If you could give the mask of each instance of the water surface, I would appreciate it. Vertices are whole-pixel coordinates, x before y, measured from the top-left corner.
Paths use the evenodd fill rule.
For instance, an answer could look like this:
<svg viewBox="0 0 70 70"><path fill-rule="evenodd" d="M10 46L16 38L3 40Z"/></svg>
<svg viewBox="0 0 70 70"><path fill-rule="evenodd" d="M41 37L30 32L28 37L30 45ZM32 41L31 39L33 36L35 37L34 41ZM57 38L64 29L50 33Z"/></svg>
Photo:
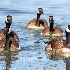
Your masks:
<svg viewBox="0 0 70 70"><path fill-rule="evenodd" d="M54 58L52 55L48 55L48 54L45 50L45 46L44 42L48 40L47 39L41 36L40 33L42 31L33 30L29 30L25 28L26 24L32 19L36 17L36 14L37 8L42 7L44 11L44 14L40 17L46 19L48 23L48 16L52 15L54 16L55 24L56 25L60 26L65 32L66 25L70 24L70 0L57 0L59 1L55 0L2 0L0 3L0 28L4 28L5 26L5 17L8 15L12 15L13 19L13 22L11 26L11 30L15 31L17 33L20 40L20 42L19 43L22 49L18 52L14 52L14 54L8 54L8 52L0 53L1 54L0 57L0 70L68 70L70 69L69 66L70 64L69 59L65 59L65 57L57 57L57 60L55 55Z"/></svg>

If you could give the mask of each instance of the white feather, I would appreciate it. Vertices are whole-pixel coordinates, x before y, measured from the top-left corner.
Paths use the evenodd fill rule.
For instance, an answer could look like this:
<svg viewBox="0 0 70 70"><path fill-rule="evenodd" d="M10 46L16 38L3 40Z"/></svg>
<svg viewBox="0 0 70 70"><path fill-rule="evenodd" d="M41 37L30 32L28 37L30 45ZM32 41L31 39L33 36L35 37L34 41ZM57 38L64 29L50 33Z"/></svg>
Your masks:
<svg viewBox="0 0 70 70"><path fill-rule="evenodd" d="M7 18L7 16L5 20L8 24Z"/></svg>
<svg viewBox="0 0 70 70"><path fill-rule="evenodd" d="M38 9L37 13L40 13Z"/></svg>
<svg viewBox="0 0 70 70"><path fill-rule="evenodd" d="M66 31L69 32L70 32L70 29L69 31L68 27L66 27Z"/></svg>

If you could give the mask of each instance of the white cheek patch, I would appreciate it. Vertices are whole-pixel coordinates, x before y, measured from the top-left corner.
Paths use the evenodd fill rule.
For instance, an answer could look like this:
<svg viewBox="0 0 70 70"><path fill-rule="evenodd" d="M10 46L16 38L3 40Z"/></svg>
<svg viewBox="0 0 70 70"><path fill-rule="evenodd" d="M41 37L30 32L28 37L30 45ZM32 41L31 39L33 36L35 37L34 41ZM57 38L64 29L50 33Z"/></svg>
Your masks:
<svg viewBox="0 0 70 70"><path fill-rule="evenodd" d="M7 16L5 20L7 23L8 21L7 20Z"/></svg>
<svg viewBox="0 0 70 70"><path fill-rule="evenodd" d="M37 13L40 13L38 9Z"/></svg>
<svg viewBox="0 0 70 70"><path fill-rule="evenodd" d="M70 29L69 31L68 27L66 27L66 31L69 32L70 32Z"/></svg>

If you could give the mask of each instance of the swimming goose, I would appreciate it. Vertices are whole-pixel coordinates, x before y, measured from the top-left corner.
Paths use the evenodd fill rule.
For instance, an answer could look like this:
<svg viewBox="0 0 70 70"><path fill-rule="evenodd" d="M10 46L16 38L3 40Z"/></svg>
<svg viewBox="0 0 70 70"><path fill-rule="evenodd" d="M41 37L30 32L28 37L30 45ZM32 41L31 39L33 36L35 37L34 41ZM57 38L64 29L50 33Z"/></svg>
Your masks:
<svg viewBox="0 0 70 70"><path fill-rule="evenodd" d="M45 43L47 44L47 45L45 49L46 49L46 51L56 50L58 52L65 52L63 53L67 52L70 53L70 25L68 25L65 31L66 33L66 40L62 39L53 39L50 41Z"/></svg>
<svg viewBox="0 0 70 70"><path fill-rule="evenodd" d="M50 26L46 26L41 33L42 36L47 36L51 35L56 36L63 36L64 34L63 30L59 27L57 26L52 26L54 25L54 21L53 16L49 16L49 20Z"/></svg>
<svg viewBox="0 0 70 70"><path fill-rule="evenodd" d="M5 28L0 30L0 50L7 50L16 51L20 49L19 44L19 39L16 33L15 32L10 30L10 27L12 23L12 16L8 15L6 18L5 25L6 23L6 27Z"/></svg>
<svg viewBox="0 0 70 70"><path fill-rule="evenodd" d="M26 26L27 29L44 29L44 27L48 26L48 24L46 20L44 19L40 19L41 14L43 14L43 9L42 8L38 8L37 14L37 18L32 19Z"/></svg>

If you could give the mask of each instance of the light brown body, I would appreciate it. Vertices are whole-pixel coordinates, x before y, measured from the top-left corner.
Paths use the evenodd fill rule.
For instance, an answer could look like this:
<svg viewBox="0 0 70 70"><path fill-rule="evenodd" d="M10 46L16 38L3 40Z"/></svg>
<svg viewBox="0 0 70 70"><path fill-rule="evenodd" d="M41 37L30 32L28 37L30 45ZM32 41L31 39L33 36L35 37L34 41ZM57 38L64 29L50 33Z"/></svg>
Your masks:
<svg viewBox="0 0 70 70"><path fill-rule="evenodd" d="M63 36L64 34L63 30L59 27L57 26L55 27L53 27L53 31L52 35L55 36ZM46 36L50 35L50 26L46 26L48 27L45 27L41 33L42 36Z"/></svg>
<svg viewBox="0 0 70 70"><path fill-rule="evenodd" d="M52 40L48 42L47 41L47 46L45 48L46 51L55 51L61 53L59 52L64 53L70 53L70 49L65 47L68 46L66 44L66 40L60 39L54 39Z"/></svg>
<svg viewBox="0 0 70 70"><path fill-rule="evenodd" d="M31 20L26 26L26 28L31 29L44 29L47 25L48 27L48 24L46 20L44 19L40 19L39 21L40 27L36 26L36 23L37 19L35 18Z"/></svg>
<svg viewBox="0 0 70 70"><path fill-rule="evenodd" d="M10 38L12 42L10 49L12 51L16 51L20 49L19 46L19 39L16 33L12 31L13 33L13 37L10 37ZM0 51L4 50L5 45L6 41L6 35L2 32L4 31L0 30Z"/></svg>

